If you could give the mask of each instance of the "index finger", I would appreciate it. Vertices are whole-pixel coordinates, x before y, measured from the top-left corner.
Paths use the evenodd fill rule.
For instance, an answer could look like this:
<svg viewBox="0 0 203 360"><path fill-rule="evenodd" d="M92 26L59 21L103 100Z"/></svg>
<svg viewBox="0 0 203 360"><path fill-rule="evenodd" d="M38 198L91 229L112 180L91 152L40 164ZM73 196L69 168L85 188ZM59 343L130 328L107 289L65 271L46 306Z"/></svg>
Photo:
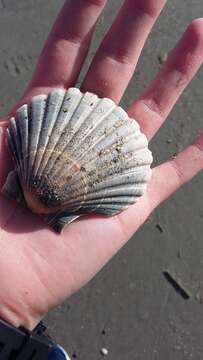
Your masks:
<svg viewBox="0 0 203 360"><path fill-rule="evenodd" d="M88 51L94 28L97 21L107 1L108 0L71 0L66 2L57 18L40 57L29 88L38 87L70 87L75 83Z"/></svg>
<svg viewBox="0 0 203 360"><path fill-rule="evenodd" d="M8 120L16 111L18 107L27 102L29 102L32 97L41 93L48 94L53 87L58 87L67 88L74 86L83 64L90 45L91 40L95 25L107 1L108 0L67 0L61 10L50 33L46 43L39 59L31 81L19 102L13 107L4 120Z"/></svg>

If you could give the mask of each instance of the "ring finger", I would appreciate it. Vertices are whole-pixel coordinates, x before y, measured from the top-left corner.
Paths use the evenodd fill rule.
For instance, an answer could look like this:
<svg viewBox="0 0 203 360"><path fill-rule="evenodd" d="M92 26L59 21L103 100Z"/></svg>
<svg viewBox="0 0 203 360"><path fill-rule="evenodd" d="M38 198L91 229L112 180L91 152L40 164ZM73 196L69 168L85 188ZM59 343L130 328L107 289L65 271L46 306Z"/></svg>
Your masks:
<svg viewBox="0 0 203 360"><path fill-rule="evenodd" d="M171 110L186 87L190 82L202 64L203 60L203 18L195 20L191 23L174 49L170 53L166 62L162 67L160 71L141 97L133 103L128 111L129 115L137 119L143 131L150 140L154 134L155 134L167 117Z"/></svg>

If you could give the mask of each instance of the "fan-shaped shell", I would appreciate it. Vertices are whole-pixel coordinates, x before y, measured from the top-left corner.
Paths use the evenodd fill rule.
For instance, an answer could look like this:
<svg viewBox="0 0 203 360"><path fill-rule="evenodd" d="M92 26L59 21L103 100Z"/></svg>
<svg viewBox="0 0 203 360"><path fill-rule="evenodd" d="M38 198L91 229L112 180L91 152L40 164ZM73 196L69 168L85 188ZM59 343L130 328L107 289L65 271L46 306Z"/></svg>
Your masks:
<svg viewBox="0 0 203 360"><path fill-rule="evenodd" d="M83 94L78 88L70 88L66 91L61 89L55 89L48 95L35 96L28 105L26 104L19 108L9 124L7 140L15 165L15 170L9 174L3 190L7 195L21 202L25 201L28 207L34 212L45 215L45 219L56 231L60 232L64 225L85 214L94 213L110 215L116 214L135 202L144 192L151 173L150 166L152 162L152 157L146 137L140 131L138 123L133 119L129 118L125 111L108 98L101 99L97 95L87 92Z"/></svg>

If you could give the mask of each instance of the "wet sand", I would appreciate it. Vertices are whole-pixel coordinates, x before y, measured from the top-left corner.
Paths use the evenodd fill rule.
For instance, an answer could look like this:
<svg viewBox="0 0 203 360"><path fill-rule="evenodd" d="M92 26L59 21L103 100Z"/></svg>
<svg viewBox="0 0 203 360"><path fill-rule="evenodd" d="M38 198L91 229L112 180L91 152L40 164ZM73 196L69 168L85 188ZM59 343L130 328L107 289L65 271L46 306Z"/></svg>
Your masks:
<svg viewBox="0 0 203 360"><path fill-rule="evenodd" d="M65 303L49 314L46 321L49 326L51 334L73 355L73 359L96 360L104 356L110 360L202 360L203 352L202 331L203 323L203 174L203 172L156 210L144 226L96 277L93 281ZM2 115L12 106L19 97L28 81L52 22L62 2L61 0L5 0L0 2L0 77L1 81L0 92L0 109ZM190 21L196 17L203 16L203 0L170 0L167 5L148 40L134 77L122 101L122 105L127 106L138 96L158 70L166 57L168 52L174 45ZM203 68L183 95L166 123L150 145L154 155L156 165L177 153L193 140L196 135L203 131L203 107L202 103L203 81ZM90 52L90 58L94 53L97 45L114 15L120 1L109 1L109 6L102 17L93 46Z"/></svg>

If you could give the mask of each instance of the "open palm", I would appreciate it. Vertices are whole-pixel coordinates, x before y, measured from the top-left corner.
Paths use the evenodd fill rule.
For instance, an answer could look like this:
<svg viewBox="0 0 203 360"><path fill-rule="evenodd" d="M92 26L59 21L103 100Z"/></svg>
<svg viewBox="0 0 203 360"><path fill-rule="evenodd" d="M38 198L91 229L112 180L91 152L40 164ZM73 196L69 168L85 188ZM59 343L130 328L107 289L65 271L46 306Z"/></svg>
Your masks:
<svg viewBox="0 0 203 360"><path fill-rule="evenodd" d="M166 198L203 168L203 133L186 149L175 158L155 168L147 192L138 202L122 213L114 217L94 216L85 217L68 226L60 236L51 231L40 219L29 211L1 196L0 201L0 274L1 279L0 292L0 316L13 324L33 328L49 309L56 305L76 291L92 277L122 246L143 223L154 209ZM31 82L21 100L0 125L0 187L12 165L5 143L5 131L9 117L19 105L30 100L33 95L50 92L53 87L67 88L75 84L88 51L95 24L107 0L71 0L65 2L63 9L57 19L43 51ZM146 39L166 0L125 0L117 18L98 49L81 87L83 91L91 91L119 102L132 76ZM139 122L143 132L151 139L164 121L182 92L198 70L203 60L203 19L198 19L192 22L154 80L141 97L132 104L128 112Z"/></svg>

